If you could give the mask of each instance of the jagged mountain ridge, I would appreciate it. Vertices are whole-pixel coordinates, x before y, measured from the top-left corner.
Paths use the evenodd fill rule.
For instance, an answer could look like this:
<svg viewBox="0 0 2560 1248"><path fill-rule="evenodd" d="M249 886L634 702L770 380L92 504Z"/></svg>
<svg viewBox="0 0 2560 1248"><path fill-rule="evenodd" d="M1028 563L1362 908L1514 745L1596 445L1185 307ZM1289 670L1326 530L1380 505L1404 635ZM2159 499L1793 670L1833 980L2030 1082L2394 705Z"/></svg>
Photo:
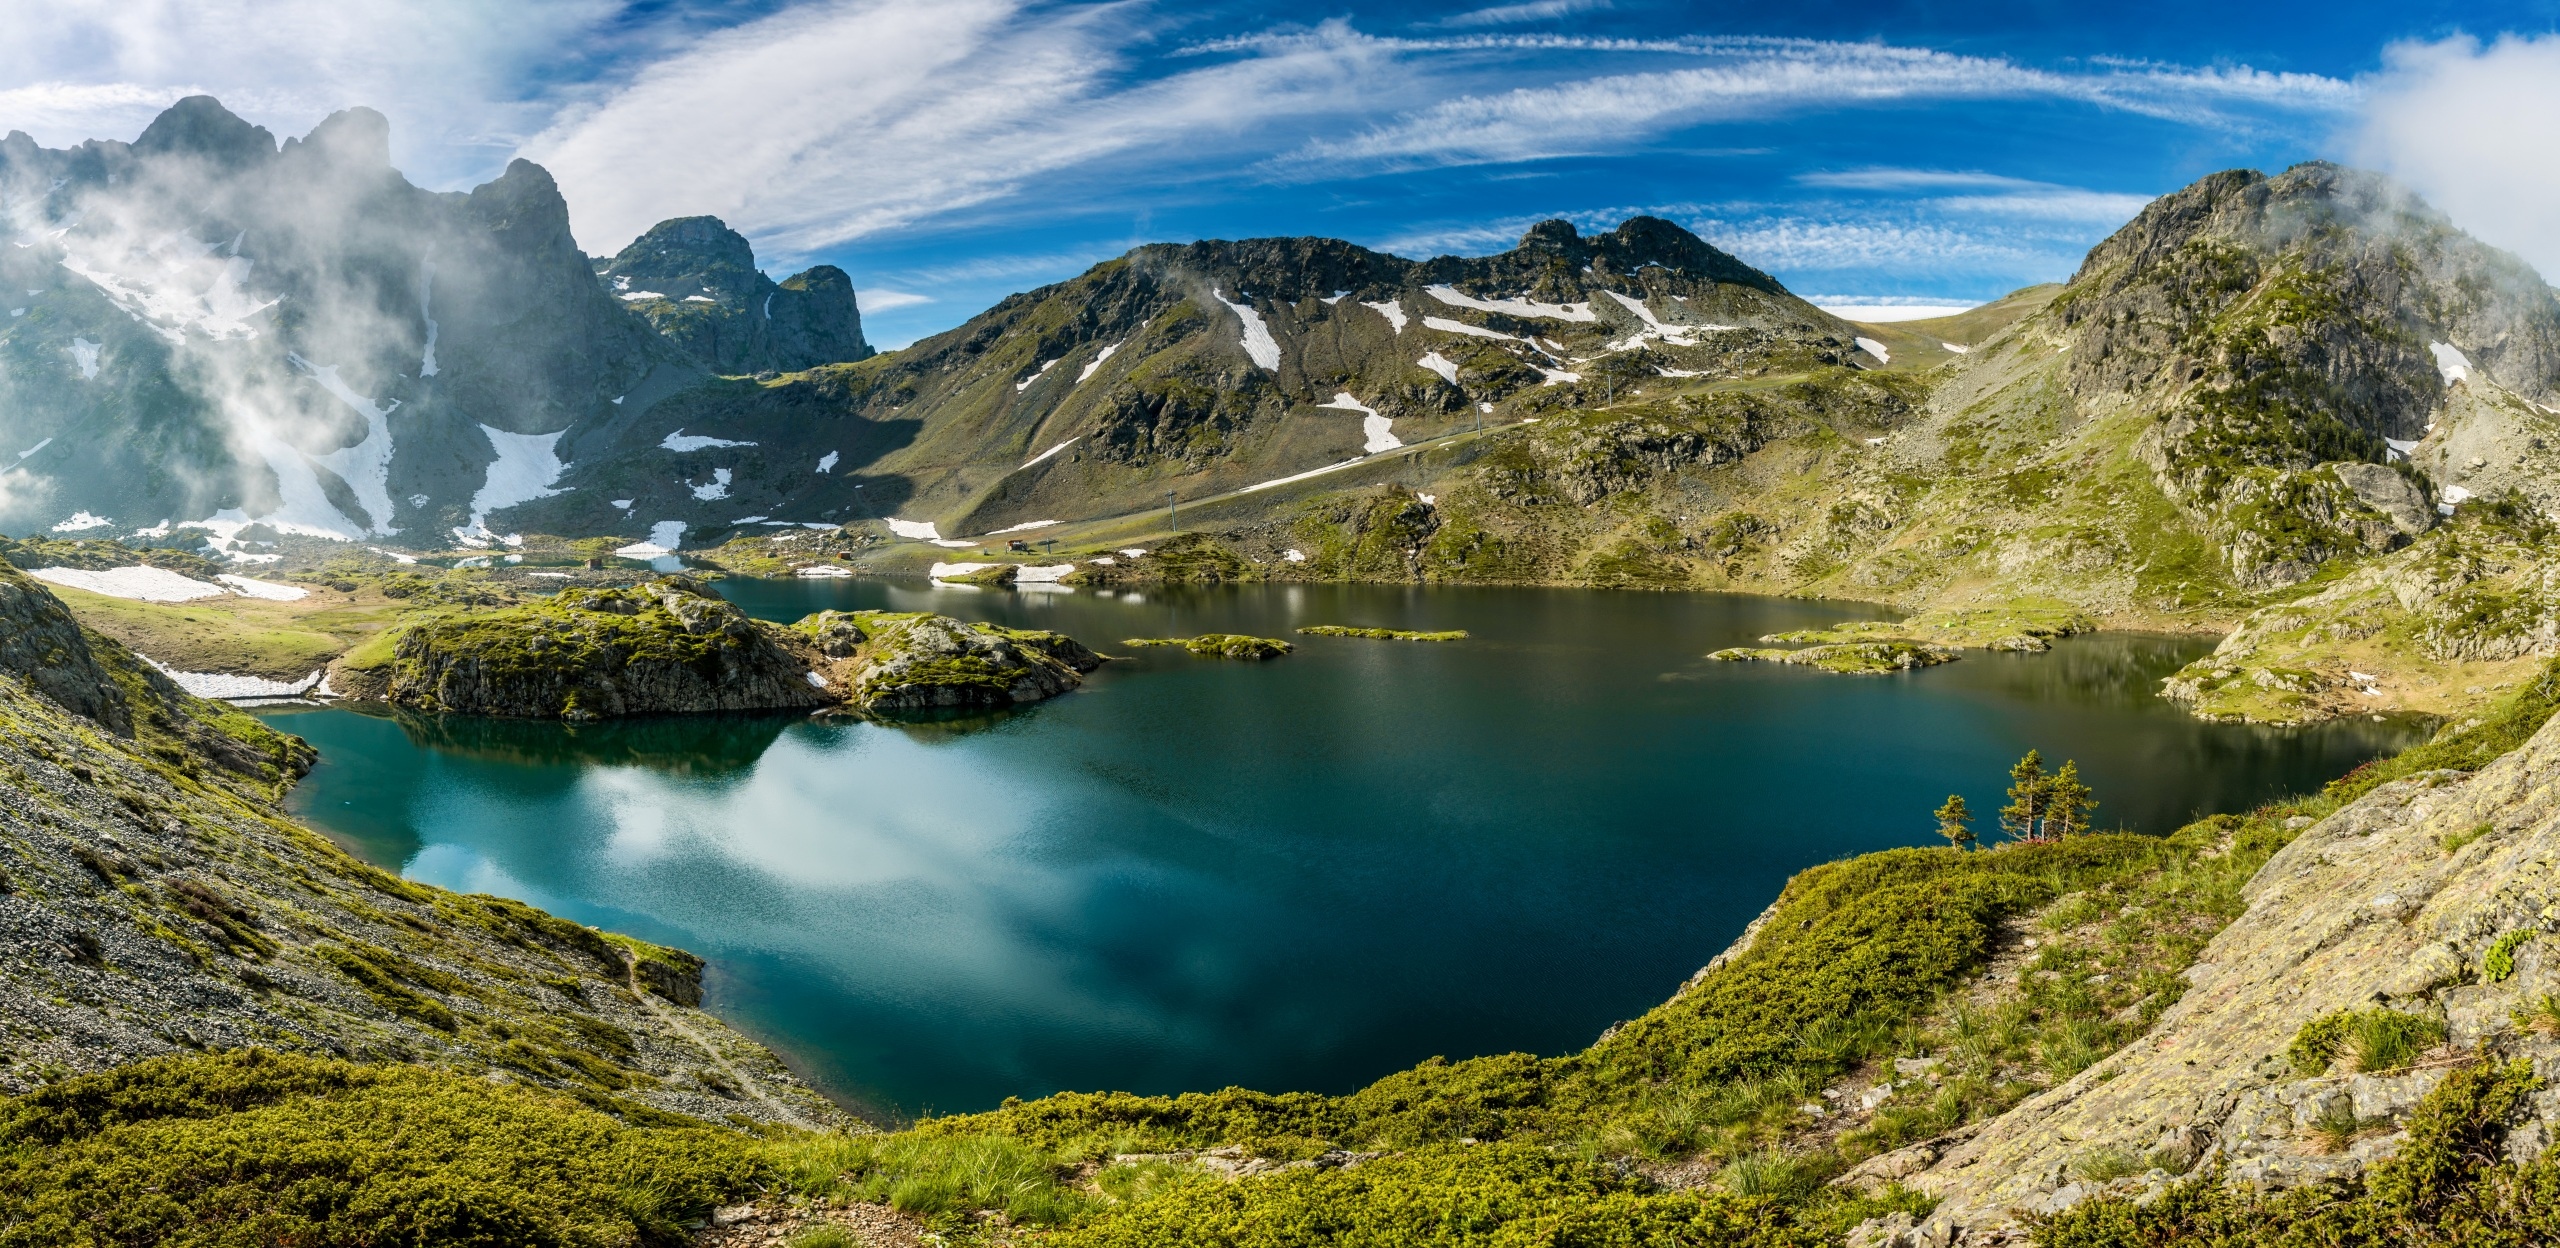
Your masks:
<svg viewBox="0 0 2560 1248"><path fill-rule="evenodd" d="M2439 522L2442 507L2513 484L2560 479L2525 462L2454 459L2464 444L2547 445L2560 305L2529 268L2469 238L2377 176L2310 164L2277 176L2225 173L2163 199L2101 247L2069 286L2028 290L1959 322L1861 329L1891 340L1892 368L1881 375L1812 362L1790 377L1667 379L1491 439L1479 454L1377 497L1378 517L1437 501L1376 543L1413 556L1357 569L1316 554L1371 542L1368 496L1328 499L1231 522L1240 549L1267 562L1286 545L1310 555L1273 575L1624 583L1805 593L1886 601L1918 611L2035 602L2128 622L2216 627L2317 573L2398 548Z"/></svg>
<svg viewBox="0 0 2560 1248"><path fill-rule="evenodd" d="M571 432L576 491L511 512L510 523L559 531L644 531L679 520L701 538L739 521L892 518L937 523L945 536L985 533L1034 520L1090 518L1257 484L1481 423L1500 423L1675 372L1740 374L1798 357L1847 364L1857 350L1849 327L1787 293L1781 285L1668 222L1643 217L1589 239L1561 220L1542 223L1500 256L1412 261L1327 238L1278 238L1144 246L1066 282L1010 298L958 328L889 355L760 384L714 382L637 417L623 416Z"/></svg>
<svg viewBox="0 0 2560 1248"><path fill-rule="evenodd" d="M850 281L826 266L775 284L746 262L713 301L724 318L756 317L751 334L700 334L704 305L688 304L669 334L608 289L570 234L566 203L545 171L524 160L469 194L422 191L389 166L387 120L354 108L283 144L203 96L175 104L136 139L48 151L20 132L0 141L0 212L13 245L0 250L0 441L0 521L18 530L64 523L128 532L210 517L223 546L250 520L273 530L441 546L499 509L550 489L558 433L605 412L636 411L726 365L763 368L866 353ZM714 243L744 242L713 221Z"/></svg>

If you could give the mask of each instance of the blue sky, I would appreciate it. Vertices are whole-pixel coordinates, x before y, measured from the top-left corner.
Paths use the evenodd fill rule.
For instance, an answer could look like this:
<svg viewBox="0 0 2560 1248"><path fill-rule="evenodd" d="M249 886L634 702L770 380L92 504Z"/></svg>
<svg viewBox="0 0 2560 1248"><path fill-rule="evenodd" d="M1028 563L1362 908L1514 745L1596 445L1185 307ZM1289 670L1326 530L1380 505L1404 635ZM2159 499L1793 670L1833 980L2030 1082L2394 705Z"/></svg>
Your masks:
<svg viewBox="0 0 2560 1248"><path fill-rule="evenodd" d="M392 116L397 162L421 185L462 189L529 155L561 178L583 246L607 253L662 217L713 212L747 232L775 273L824 260L853 273L874 338L891 346L958 323L1008 293L1067 277L1138 242L1279 234L1329 234L1409 255L1495 252L1545 216L1602 228L1638 211L1671 217L1813 297L1968 303L2069 274L2083 251L2154 196L2216 169L2331 157L2394 168L2486 236L2551 265L2560 219L2518 203L2557 203L2560 55L2560 0L2508 5L1948 3L1680 4L1633 0L1539 0L1487 5L1079 4L999 0L550 0L257 0L118 5L72 0L26 18L0 58L0 129L25 128L48 144L131 135L170 98L206 90L280 134L303 132L333 108L365 102Z"/></svg>

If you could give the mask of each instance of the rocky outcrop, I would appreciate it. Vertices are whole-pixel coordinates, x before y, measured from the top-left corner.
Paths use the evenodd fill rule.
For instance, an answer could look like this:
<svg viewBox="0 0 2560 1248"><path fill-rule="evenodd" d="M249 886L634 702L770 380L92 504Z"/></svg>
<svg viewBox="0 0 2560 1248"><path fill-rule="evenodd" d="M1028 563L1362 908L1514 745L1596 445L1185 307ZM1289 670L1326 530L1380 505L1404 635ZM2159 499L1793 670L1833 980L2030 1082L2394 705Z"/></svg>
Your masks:
<svg viewBox="0 0 2560 1248"><path fill-rule="evenodd" d="M693 582L673 577L630 589L567 589L548 601L459 616L434 616L403 627L387 656L368 657L362 649L332 667L331 687L352 696L374 697L411 710L578 721L627 715L820 707L839 700L810 676L809 665L784 644L778 628L761 624Z"/></svg>
<svg viewBox="0 0 2560 1248"><path fill-rule="evenodd" d="M2187 973L2188 988L2145 1037L1945 1147L1943 1158L1905 1181L1940 1200L1938 1210L1905 1242L1981 1244L2019 1240L2019 1214L2055 1211L2100 1192L2141 1193L2194 1166L2217 1166L2231 1181L2288 1188L2352 1174L2394 1150L2409 1109L2455 1064L2476 1055L2528 1058L2547 1077L2560 1070L2560 1041L2524 1023L2543 997L2560 989L2560 810L2560 721L2551 721L2520 747L2475 773L2424 772L2385 785L2301 831L2247 885L2248 909L2212 941ZM2287 1054L2306 1024L2327 1015L2382 1007L2437 1021L2447 1044L2401 1069L2358 1073L2344 1063L2306 1073ZM2539 1155L2560 1131L2560 1091L2544 1090L2507 1140L2518 1160ZM2082 1178L2097 1158L2133 1158L2153 1173L2118 1179Z"/></svg>
<svg viewBox="0 0 2560 1248"><path fill-rule="evenodd" d="M859 361L874 353L863 338L855 292L849 277L835 266L819 265L777 283L757 269L751 244L716 217L677 218L658 223L598 269L598 273L615 297L715 373L732 375L798 371L822 364Z"/></svg>
<svg viewBox="0 0 2560 1248"><path fill-rule="evenodd" d="M97 661L80 626L60 600L15 568L0 567L0 672L16 678L60 706L126 736L132 732L132 710Z"/></svg>
<svg viewBox="0 0 2560 1248"><path fill-rule="evenodd" d="M430 613L383 642L361 648L330 668L329 686L340 695L428 712L579 721L632 715L851 707L865 712L1011 706L1073 690L1103 659L1065 635L966 622L927 613L821 612L788 627L758 621L689 579L669 577L633 588L569 588L549 600L468 614Z"/></svg>
<svg viewBox="0 0 2560 1248"><path fill-rule="evenodd" d="M2389 459L2436 463L2449 400L2460 387L2502 386L2529 403L2560 390L2560 302L2526 265L2463 234L2411 193L2382 176L2313 162L2272 178L2245 171L2217 174L2158 201L2091 252L2056 309L2072 345L2067 381L2083 402L2102 409L2131 403L2159 414L2144 450L2165 492L2218 531L2238 584L2259 589L2298 583L2331 558L2388 549L2432 524L2425 477L2394 484L2381 471Z"/></svg>
<svg viewBox="0 0 2560 1248"><path fill-rule="evenodd" d="M2399 712L2452 716L2475 709L2488 693L2529 675L2560 649L2560 562L2549 554L2554 526L2525 506L2504 502L2466 504L2456 519L2407 547L2346 574L2320 592L2251 613L2208 655L2165 679L2162 692L2208 718L2265 723L2302 723L2362 713Z"/></svg>
<svg viewBox="0 0 2560 1248"><path fill-rule="evenodd" d="M1792 648L1770 647L1736 647L1714 651L1705 657L1718 661L1764 661L1807 666L1838 674L1887 674L1954 661L1962 656L1956 648L1907 640L1882 640L1829 643Z"/></svg>
<svg viewBox="0 0 2560 1248"><path fill-rule="evenodd" d="M858 708L878 712L997 708L1047 699L1075 688L1103 659L1071 638L1054 632L1012 629L924 613L828 612L811 615L792 627L825 659L821 667L829 686Z"/></svg>

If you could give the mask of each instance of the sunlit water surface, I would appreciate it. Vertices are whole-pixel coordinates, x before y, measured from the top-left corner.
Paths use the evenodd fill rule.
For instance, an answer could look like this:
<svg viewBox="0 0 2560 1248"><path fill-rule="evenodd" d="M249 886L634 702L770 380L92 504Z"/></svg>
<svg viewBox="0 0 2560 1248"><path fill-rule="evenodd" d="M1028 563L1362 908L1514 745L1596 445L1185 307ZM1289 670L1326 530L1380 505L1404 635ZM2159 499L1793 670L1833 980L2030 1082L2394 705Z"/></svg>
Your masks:
<svg viewBox="0 0 2560 1248"><path fill-rule="evenodd" d="M1278 637L1315 622L1473 631L1471 641L1439 645L1303 638L1295 656L1261 665L1134 650L1067 697L992 717L907 725L762 716L662 718L591 726L384 717L340 709L269 712L323 751L294 808L374 862L441 886L502 894L710 957L710 1003L844 1099L878 1110L956 1112L1063 1089L1347 1089L1432 1055L1567 1051L1655 1003L1738 932L1796 869L1847 854L1932 841L1929 812L1951 790L1994 810L2008 764L2029 747L2076 760L2101 797L2100 823L2153 832L2315 784L2409 738L2408 726L2358 721L2293 732L2198 723L2152 695L2157 679L2207 648L2203 640L2117 634L2070 639L2045 656L1985 655L1905 676L1855 678L1702 657L1765 633L1860 617L1842 605L1717 595L1370 587L1249 587L1128 594L975 592L859 581L723 583L722 591L762 618L789 620L821 607L919 609L1063 630L1109 652L1120 638L1231 631Z"/></svg>

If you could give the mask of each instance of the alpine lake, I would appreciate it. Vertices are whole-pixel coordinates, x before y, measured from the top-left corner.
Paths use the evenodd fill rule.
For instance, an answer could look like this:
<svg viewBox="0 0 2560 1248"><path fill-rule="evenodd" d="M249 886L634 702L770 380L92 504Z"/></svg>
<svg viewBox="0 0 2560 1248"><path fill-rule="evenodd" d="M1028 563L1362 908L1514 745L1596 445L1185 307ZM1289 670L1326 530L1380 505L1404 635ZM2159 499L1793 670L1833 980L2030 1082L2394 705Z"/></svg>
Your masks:
<svg viewBox="0 0 2560 1248"><path fill-rule="evenodd" d="M822 608L920 610L1065 632L1118 659L1060 699L996 714L897 722L782 716L665 717L579 726L276 706L260 713L319 746L322 761L291 799L295 813L373 863L436 886L515 897L575 920L690 949L709 959L706 1005L772 1045L822 1089L878 1118L975 1110L1064 1089L1346 1091L1433 1055L1572 1051L1670 995L1806 866L1884 847L1936 844L1930 810L1956 791L1988 822L2021 753L2076 760L2100 800L2097 825L2153 833L2320 783L2424 736L2422 724L2354 720L2292 730L2201 723L2155 695L2158 679L2212 648L2210 638L2111 633L2067 638L2042 655L1969 652L1957 663L1881 678L1704 658L1711 650L1880 613L1850 604L1712 594L1351 586L1251 586L1114 592L973 590L880 579L720 582L720 591L757 616L785 622ZM1252 664L1118 642L1230 631L1297 641L1293 656ZM1312 623L1471 631L1469 640L1433 644L1295 636Z"/></svg>

